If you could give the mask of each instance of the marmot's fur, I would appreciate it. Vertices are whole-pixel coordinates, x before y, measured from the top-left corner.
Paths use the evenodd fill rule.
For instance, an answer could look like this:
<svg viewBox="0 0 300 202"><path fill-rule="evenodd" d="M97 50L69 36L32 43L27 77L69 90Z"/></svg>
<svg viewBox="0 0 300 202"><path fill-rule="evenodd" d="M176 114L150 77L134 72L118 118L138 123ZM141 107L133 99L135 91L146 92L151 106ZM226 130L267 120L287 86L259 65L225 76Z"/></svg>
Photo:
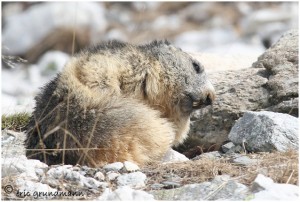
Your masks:
<svg viewBox="0 0 300 202"><path fill-rule="evenodd" d="M26 153L29 158L35 158L50 164L83 164L91 166L100 166L106 163L129 160L141 164L154 160L160 160L165 153L171 146L181 143L185 138L189 130L191 111L211 103L215 96L213 87L208 80L200 63L181 50L171 45L166 41L155 41L149 44L138 46L116 41L111 41L83 51L72 58L65 66L62 72L54 79L44 87L41 93L37 95L35 110L27 127Z"/></svg>

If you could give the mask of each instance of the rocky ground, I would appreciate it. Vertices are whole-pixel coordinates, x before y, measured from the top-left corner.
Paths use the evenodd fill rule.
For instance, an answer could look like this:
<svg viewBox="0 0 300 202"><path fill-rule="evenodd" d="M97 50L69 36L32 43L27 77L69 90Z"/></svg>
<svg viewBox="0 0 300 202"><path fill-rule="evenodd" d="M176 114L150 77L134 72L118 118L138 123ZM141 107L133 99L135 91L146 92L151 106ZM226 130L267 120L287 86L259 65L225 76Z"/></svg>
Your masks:
<svg viewBox="0 0 300 202"><path fill-rule="evenodd" d="M154 162L141 168L130 162L118 162L107 165L101 168L90 168L86 166L79 166L61 165L49 166L37 160L28 160L24 155L24 148L22 142L24 138L24 133L18 133L11 131L2 131L2 196L2 200L63 199L108 200L233 200L259 200L263 199L272 200L278 199L283 200L295 200L299 197L298 176L298 152L289 148L280 152L269 152L249 153L241 145L230 142L222 146L222 150L202 154L190 160L175 151L170 151L162 162ZM293 137L298 138L297 132ZM275 124L274 127L281 127Z"/></svg>
<svg viewBox="0 0 300 202"><path fill-rule="evenodd" d="M298 11L295 3L161 3L94 3L65 5L53 3L37 3L31 4L25 3L5 3L3 7L3 36L2 41L4 48L2 59L2 113L9 114L24 110L30 112L34 106L33 97L41 86L60 70L73 52L91 43L107 39L116 38L135 43L144 42L154 38L168 38L203 63L216 90L217 98L213 106L202 109L193 114L190 134L186 142L175 150L170 150L162 160L140 167L130 162L118 162L99 168L80 166L61 165L49 166L37 160L28 160L25 156L24 142L25 135L20 127L12 127L6 123L1 136L1 164L2 200L44 200L57 199L120 200L281 200L289 201L299 199L299 187L298 152L299 148L298 89L298 30L285 31L291 28L297 28ZM36 29L41 25L47 28L43 30ZM73 29L77 26L85 29ZM17 33L23 33L22 39ZM73 44L74 32L76 37Z"/></svg>

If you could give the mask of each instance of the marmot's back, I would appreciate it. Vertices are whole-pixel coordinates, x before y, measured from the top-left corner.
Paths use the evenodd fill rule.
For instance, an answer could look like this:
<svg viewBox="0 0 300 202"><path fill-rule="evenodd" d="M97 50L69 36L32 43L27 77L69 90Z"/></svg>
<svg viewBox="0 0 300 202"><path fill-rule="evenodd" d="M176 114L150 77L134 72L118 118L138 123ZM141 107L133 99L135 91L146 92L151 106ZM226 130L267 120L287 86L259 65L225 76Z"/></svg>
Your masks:
<svg viewBox="0 0 300 202"><path fill-rule="evenodd" d="M64 69L57 77L44 87L42 91L36 98L36 108L27 127L28 136L26 141L27 153L28 158L35 158L50 164L85 164L91 166L97 166L111 162L128 160L141 164L154 160L159 160L171 146L183 140L189 130L189 116L191 111L214 97L213 90L206 79L205 75L196 76L194 62L188 55L165 42L156 42L143 46L135 46L119 42L112 42L84 51L73 58L67 63ZM201 79L201 86L196 82Z"/></svg>

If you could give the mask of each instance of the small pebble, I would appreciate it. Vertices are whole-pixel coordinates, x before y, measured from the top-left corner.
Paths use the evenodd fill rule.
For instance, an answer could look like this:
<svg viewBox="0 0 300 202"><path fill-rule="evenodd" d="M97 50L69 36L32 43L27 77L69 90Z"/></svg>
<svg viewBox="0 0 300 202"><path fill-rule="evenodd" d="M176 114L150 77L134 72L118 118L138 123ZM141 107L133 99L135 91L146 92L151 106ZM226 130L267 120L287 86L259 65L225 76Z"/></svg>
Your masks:
<svg viewBox="0 0 300 202"><path fill-rule="evenodd" d="M101 181L104 181L105 177L103 173L99 171L96 173L95 172L94 178Z"/></svg>
<svg viewBox="0 0 300 202"><path fill-rule="evenodd" d="M158 190L163 188L164 186L164 185L159 183L155 183L150 186L150 187L155 190Z"/></svg>
<svg viewBox="0 0 300 202"><path fill-rule="evenodd" d="M167 189L171 189L180 187L182 185L180 183L169 181L164 181L163 183L162 181L163 187L163 188Z"/></svg>
<svg viewBox="0 0 300 202"><path fill-rule="evenodd" d="M110 181L115 180L120 174L113 171L108 171L110 172L106 173L106 178Z"/></svg>
<svg viewBox="0 0 300 202"><path fill-rule="evenodd" d="M191 160L198 160L204 158L213 159L211 160L216 160L220 158L221 158L221 154L217 151L212 151L214 152L209 152L201 154L202 155L197 156Z"/></svg>
<svg viewBox="0 0 300 202"><path fill-rule="evenodd" d="M247 156L237 156L239 157L235 157L230 160L230 162L231 162L235 164L246 166L252 165L258 162L257 161L256 159L251 159Z"/></svg>
<svg viewBox="0 0 300 202"><path fill-rule="evenodd" d="M221 146L222 152L226 153L227 152L233 147L236 146L231 142L229 142Z"/></svg>
<svg viewBox="0 0 300 202"><path fill-rule="evenodd" d="M127 161L124 162L124 167L126 171L131 172L135 171L140 170L139 166L131 162Z"/></svg>

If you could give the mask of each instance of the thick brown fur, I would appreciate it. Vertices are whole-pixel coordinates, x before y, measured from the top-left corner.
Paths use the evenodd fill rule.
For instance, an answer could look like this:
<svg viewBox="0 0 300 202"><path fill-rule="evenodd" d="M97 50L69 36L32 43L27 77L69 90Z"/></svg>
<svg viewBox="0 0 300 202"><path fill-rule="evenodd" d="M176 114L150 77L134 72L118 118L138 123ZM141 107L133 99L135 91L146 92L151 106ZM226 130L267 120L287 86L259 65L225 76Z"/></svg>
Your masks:
<svg viewBox="0 0 300 202"><path fill-rule="evenodd" d="M191 111L211 103L215 96L213 88L209 82L200 63L191 58L188 54L164 41L155 41L149 44L137 46L117 41L111 41L85 50L71 58L62 71L57 77L47 84L36 98L36 106L27 128L26 153L29 158L35 158L50 164L82 164L95 167L112 162L129 160L141 165L150 161L161 159L169 148L182 142L185 138L189 130Z"/></svg>

